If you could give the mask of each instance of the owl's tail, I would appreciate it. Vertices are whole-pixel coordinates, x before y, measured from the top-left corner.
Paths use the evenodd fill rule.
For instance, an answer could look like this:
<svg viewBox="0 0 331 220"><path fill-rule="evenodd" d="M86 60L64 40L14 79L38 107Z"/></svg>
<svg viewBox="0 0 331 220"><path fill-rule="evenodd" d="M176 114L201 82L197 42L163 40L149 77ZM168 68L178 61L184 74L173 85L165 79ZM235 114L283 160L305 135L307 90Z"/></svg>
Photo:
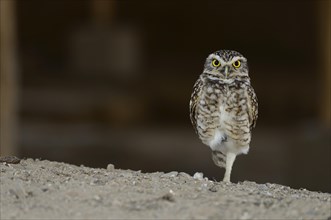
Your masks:
<svg viewBox="0 0 331 220"><path fill-rule="evenodd" d="M226 166L226 155L223 153L219 151L212 151L212 158L215 164L220 167L223 168L227 167Z"/></svg>

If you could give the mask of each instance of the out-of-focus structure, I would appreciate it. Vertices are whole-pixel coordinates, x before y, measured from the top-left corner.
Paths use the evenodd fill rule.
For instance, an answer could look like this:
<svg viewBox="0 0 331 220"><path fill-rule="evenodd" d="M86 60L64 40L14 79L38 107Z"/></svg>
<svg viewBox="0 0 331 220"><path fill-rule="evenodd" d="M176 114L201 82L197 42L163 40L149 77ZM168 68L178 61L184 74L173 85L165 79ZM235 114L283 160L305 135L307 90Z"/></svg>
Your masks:
<svg viewBox="0 0 331 220"><path fill-rule="evenodd" d="M14 155L18 153L18 141L17 137L18 133L17 127L18 119L18 64L17 50L16 23L16 14L15 1L4 0L0 2L0 49L0 62L1 64L0 75L0 139L1 155Z"/></svg>
<svg viewBox="0 0 331 220"><path fill-rule="evenodd" d="M148 171L184 171L192 174L200 170L210 178L220 179L223 175L211 160L209 148L202 145L194 133L189 120L188 104L193 84L202 70L203 62L208 54L220 48L238 50L248 58L252 82L259 100L259 118L257 127L253 132L251 151L247 157L238 158L232 181L276 182L298 188L305 187L312 190L331 191L330 106L330 1L233 1L124 1L83 0L79 1L25 1L1 0L1 155L15 154L21 157L30 157L61 161L104 168L109 162L120 168Z"/></svg>
<svg viewBox="0 0 331 220"><path fill-rule="evenodd" d="M320 109L321 118L324 122L326 126L330 128L331 118L330 119L331 111L331 54L331 42L331 5L330 1L318 1L318 13L320 21L318 26L320 39L319 40L319 47L322 54L323 60L322 71L322 79L324 83L321 87L321 92L323 101L321 102Z"/></svg>

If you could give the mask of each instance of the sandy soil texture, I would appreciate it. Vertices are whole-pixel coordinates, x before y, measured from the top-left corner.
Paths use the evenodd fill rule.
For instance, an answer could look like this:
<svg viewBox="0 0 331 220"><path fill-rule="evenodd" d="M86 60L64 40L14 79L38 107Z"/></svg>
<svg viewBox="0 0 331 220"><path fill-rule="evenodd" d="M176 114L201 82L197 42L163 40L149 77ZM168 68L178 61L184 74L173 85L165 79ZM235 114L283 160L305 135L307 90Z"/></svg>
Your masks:
<svg viewBox="0 0 331 220"><path fill-rule="evenodd" d="M0 162L1 179L1 219L106 219L110 218L121 219L137 218L144 219L148 218L179 219L327 219L331 220L331 194L325 193L311 192L305 189L297 190L285 186L274 184L257 184L253 182L244 182L227 184L208 180L200 175L191 176L185 173L175 171L168 173L157 172L153 173L142 173L138 171L115 169L113 165L108 165L107 169L97 169L44 160L26 159L15 164Z"/></svg>

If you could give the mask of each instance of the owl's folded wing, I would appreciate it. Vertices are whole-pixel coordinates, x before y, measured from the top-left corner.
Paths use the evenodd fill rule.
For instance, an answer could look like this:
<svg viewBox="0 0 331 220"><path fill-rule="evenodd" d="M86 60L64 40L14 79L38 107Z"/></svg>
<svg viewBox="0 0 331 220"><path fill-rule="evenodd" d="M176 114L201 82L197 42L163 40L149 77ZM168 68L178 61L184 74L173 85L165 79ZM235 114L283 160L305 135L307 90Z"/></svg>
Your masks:
<svg viewBox="0 0 331 220"><path fill-rule="evenodd" d="M197 104L199 101L200 94L201 90L202 82L199 77L199 79L195 82L193 89L193 92L191 96L190 103L190 118L193 126L196 132L197 132L197 128L196 113Z"/></svg>
<svg viewBox="0 0 331 220"><path fill-rule="evenodd" d="M257 97L254 91L253 87L248 87L248 91L247 89L248 95L248 111L249 115L250 127L251 129L255 127L258 116L258 102Z"/></svg>

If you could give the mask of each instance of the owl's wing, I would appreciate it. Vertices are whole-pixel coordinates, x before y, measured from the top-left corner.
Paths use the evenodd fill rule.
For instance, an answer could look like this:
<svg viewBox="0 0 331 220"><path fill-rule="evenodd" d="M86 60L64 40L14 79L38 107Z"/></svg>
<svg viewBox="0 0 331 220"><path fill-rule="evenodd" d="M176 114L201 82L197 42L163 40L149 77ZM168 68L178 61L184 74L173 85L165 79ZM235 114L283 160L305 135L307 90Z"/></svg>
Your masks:
<svg viewBox="0 0 331 220"><path fill-rule="evenodd" d="M190 118L193 126L197 133L196 126L197 128L196 116L196 112L197 104L199 101L200 94L201 92L202 82L199 77L199 79L195 82L193 89L193 92L191 96L190 103Z"/></svg>
<svg viewBox="0 0 331 220"><path fill-rule="evenodd" d="M253 87L249 86L247 91L248 93L248 107L249 115L250 127L251 129L255 127L258 116L258 102L257 97L254 91Z"/></svg>

